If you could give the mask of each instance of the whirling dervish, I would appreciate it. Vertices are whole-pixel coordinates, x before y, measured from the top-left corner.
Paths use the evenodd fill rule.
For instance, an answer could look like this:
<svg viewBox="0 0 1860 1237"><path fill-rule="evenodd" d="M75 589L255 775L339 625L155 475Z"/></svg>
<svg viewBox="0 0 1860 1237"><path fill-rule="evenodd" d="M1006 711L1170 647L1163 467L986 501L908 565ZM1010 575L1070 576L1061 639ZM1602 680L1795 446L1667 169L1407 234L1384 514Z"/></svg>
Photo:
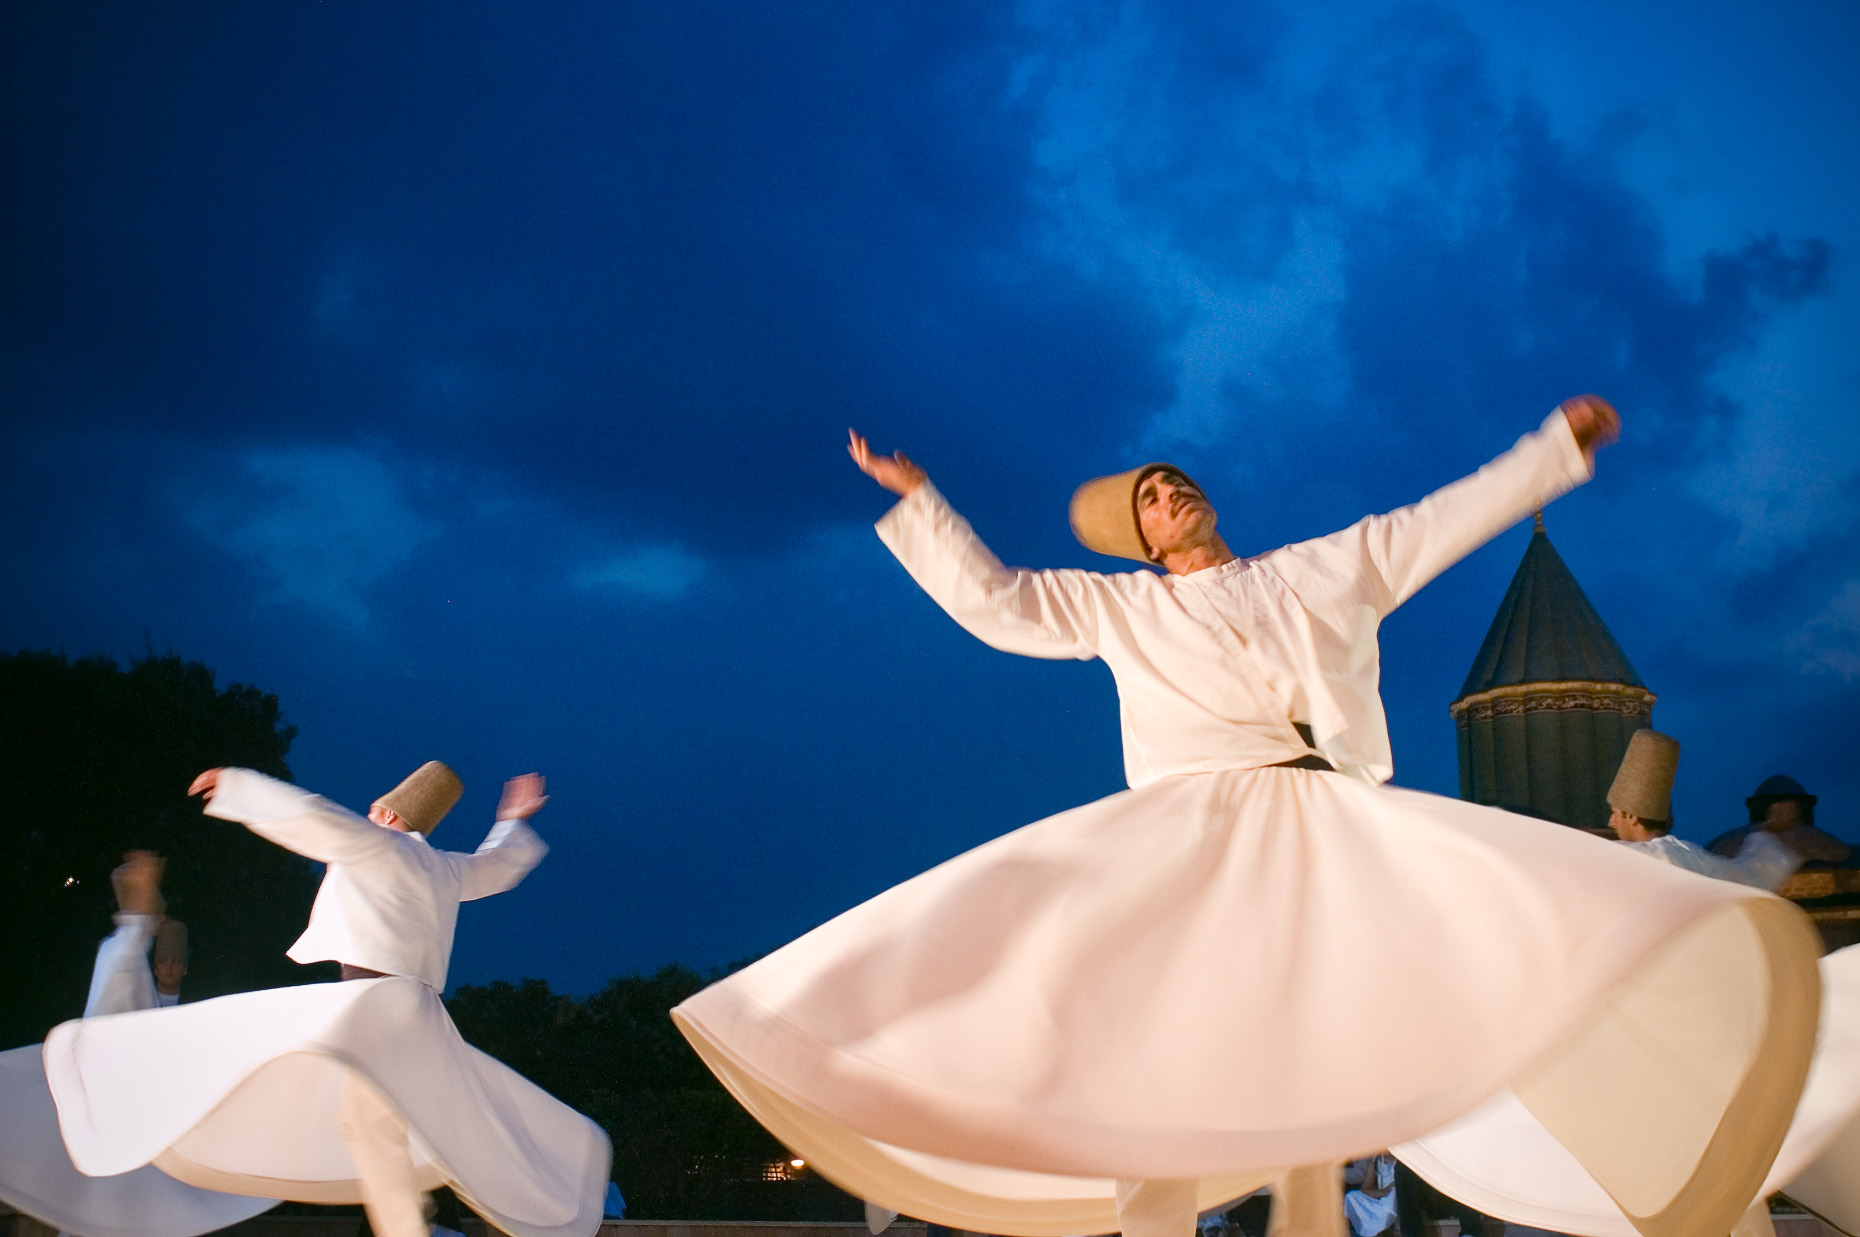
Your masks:
<svg viewBox="0 0 1860 1237"><path fill-rule="evenodd" d="M325 1203L364 1202L373 1231L383 1237L426 1237L421 1193L444 1183L495 1226L518 1237L590 1237L600 1225L611 1152L601 1127L462 1040L441 1003L459 903L512 889L548 850L527 822L546 802L542 778L530 775L507 782L494 829L474 854L436 850L425 839L462 794L458 779L443 763L428 762L359 817L320 797L246 769L209 769L189 789L208 798L207 811L328 866L306 930L289 952L296 962L341 962L343 981L233 995L154 1013L132 1013L61 1024L45 1041L45 1069L72 1164L93 1175L124 1173L151 1164L180 1181L214 1191Z"/></svg>
<svg viewBox="0 0 1860 1237"><path fill-rule="evenodd" d="M1085 484L1072 500L1072 528L1088 548L1162 569L1119 573L1006 569L912 462L850 437L853 461L898 498L878 534L924 590L966 629L998 649L1036 657L1104 659L1116 679L1129 790L1014 831L885 892L689 999L673 1015L700 1055L753 1114L824 1175L876 1205L964 1229L1042 1237L1120 1230L1129 1237L1188 1237L1197 1212L1271 1183L1275 1234L1340 1234L1339 1163L1438 1127L1509 1087L1649 1237L1726 1233L1755 1196L1796 1104L1812 1045L1818 997L1815 935L1800 911L1761 890L1699 879L1591 837L1490 808L1384 786L1394 769L1378 687L1378 624L1433 577L1517 520L1592 476L1594 450L1616 439L1620 419L1605 400L1579 395L1483 469L1411 506L1248 559L1229 551L1207 498L1181 469L1160 462Z"/></svg>

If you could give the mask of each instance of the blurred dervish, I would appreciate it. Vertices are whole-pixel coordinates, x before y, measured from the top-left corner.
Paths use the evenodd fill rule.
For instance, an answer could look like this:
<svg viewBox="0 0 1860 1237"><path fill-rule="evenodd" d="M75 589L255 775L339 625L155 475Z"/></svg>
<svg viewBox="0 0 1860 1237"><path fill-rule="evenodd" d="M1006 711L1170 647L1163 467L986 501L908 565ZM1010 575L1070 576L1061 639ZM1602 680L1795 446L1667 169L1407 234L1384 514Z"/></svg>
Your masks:
<svg viewBox="0 0 1860 1237"><path fill-rule="evenodd" d="M1578 831L1463 802L1385 786L1393 762L1379 691L1378 623L1432 578L1508 526L1593 475L1593 451L1618 437L1619 417L1604 399L1578 395L1480 471L1410 506L1252 558L1235 557L1216 530L1216 511L1182 469L1158 462L1085 484L1072 499L1072 529L1088 548L1164 569L1114 574L1006 569L906 456L880 456L855 432L848 448L859 467L900 498L877 532L922 588L970 633L1004 651L1048 658L1104 659L1117 681L1128 790L1009 833L878 896L693 997L673 1012L681 1031L742 1103L813 1168L874 1205L966 1230L1039 1237L1120 1231L1128 1237L1189 1237L1198 1212L1271 1184L1275 1234L1341 1235L1339 1163L1432 1130L1509 1087L1649 1237L1727 1233L1756 1193L1791 1118L1813 1048L1819 993L1814 930L1799 910L1761 890L1698 878Z"/></svg>
<svg viewBox="0 0 1860 1237"><path fill-rule="evenodd" d="M108 1176L83 1175L71 1162L59 1134L56 1108L47 1085L40 1043L0 1053L0 1202L58 1231L90 1237L192 1237L236 1224L275 1206L276 1199L214 1192L182 1183L150 1166ZM166 917L161 885L167 862L151 850L130 850L110 876L117 903L114 931L101 942L95 955L84 1018L172 1008L179 1002L179 983L186 970L186 930L182 922Z"/></svg>
<svg viewBox="0 0 1860 1237"><path fill-rule="evenodd" d="M171 1177L203 1189L316 1203L363 1203L379 1237L427 1237L422 1193L444 1183L496 1227L517 1237L590 1237L600 1225L611 1152L601 1128L462 1039L441 1003L459 903L512 889L548 850L527 822L546 802L542 777L532 774L507 782L494 828L474 854L436 850L425 840L463 793L453 770L432 760L374 803L365 819L313 794L247 769L208 769L189 789L208 798L206 814L241 823L257 834L328 866L306 929L288 953L297 962L338 961L344 981L243 993L160 1011L89 1018L55 1027L44 1047L45 1071L72 1164L86 1174L111 1176L152 1164Z"/></svg>

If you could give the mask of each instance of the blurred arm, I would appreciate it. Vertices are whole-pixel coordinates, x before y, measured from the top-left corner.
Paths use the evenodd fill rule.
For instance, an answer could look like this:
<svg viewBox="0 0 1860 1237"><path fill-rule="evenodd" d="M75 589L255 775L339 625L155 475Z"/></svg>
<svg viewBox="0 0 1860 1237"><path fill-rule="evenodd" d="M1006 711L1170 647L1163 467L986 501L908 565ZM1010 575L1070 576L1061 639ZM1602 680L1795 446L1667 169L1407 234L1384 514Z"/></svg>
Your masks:
<svg viewBox="0 0 1860 1237"><path fill-rule="evenodd" d="M119 913L114 917L118 928L100 944L96 955L84 1018L154 1008L156 991L148 956L161 915Z"/></svg>
<svg viewBox="0 0 1860 1237"><path fill-rule="evenodd" d="M229 768L220 771L214 794L203 810L205 814L244 824L251 831L298 854L322 863L357 864L387 852L394 846L394 833L316 795L249 769Z"/></svg>
<svg viewBox="0 0 1860 1237"><path fill-rule="evenodd" d="M1710 856L1728 865L1736 873L1725 878L1775 892L1803 865L1804 858L1775 834L1754 829L1746 838L1735 859L1724 860L1718 856Z"/></svg>
<svg viewBox="0 0 1860 1237"><path fill-rule="evenodd" d="M474 900L506 891L516 886L546 855L548 847L522 819L499 821L474 854L457 856L461 874L461 900Z"/></svg>

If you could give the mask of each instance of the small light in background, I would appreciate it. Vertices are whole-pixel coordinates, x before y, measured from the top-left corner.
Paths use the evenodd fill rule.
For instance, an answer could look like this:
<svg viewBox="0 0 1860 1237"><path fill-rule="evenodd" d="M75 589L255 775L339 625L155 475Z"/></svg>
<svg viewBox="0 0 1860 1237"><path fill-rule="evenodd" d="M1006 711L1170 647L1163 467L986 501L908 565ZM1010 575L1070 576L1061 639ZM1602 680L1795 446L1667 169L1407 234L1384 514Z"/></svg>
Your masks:
<svg viewBox="0 0 1860 1237"><path fill-rule="evenodd" d="M64 887L68 888L79 883L77 877L67 877L64 883Z"/></svg>
<svg viewBox="0 0 1860 1237"><path fill-rule="evenodd" d="M795 1169L801 1169L805 1167L806 1163L804 1159L796 1158L790 1161L790 1166Z"/></svg>

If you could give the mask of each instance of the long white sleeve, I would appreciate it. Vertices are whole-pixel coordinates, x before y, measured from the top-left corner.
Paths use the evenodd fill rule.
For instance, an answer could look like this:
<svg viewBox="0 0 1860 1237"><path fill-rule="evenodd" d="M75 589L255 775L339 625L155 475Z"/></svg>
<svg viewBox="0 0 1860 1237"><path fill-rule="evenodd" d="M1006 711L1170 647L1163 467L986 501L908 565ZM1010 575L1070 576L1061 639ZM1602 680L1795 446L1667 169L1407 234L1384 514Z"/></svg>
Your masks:
<svg viewBox="0 0 1860 1237"><path fill-rule="evenodd" d="M1622 843L1631 849L1704 876L1774 891L1779 888L1802 864L1802 858L1773 835L1763 831L1753 831L1746 839L1736 858L1726 858L1668 834L1644 842Z"/></svg>
<svg viewBox="0 0 1860 1237"><path fill-rule="evenodd" d="M547 844L522 820L499 821L474 854L454 856L460 875L460 900L474 900L506 891L520 883L528 873L538 865L548 852Z"/></svg>
<svg viewBox="0 0 1860 1237"><path fill-rule="evenodd" d="M229 768L222 771L214 795L203 810L208 815L241 823L253 832L300 855L322 863L359 864L392 848L392 833L315 794L249 769Z"/></svg>
<svg viewBox="0 0 1860 1237"><path fill-rule="evenodd" d="M1755 830L1747 836L1736 857L1728 862L1741 873L1740 882L1775 892L1803 865L1803 858L1773 834L1760 830Z"/></svg>
<svg viewBox="0 0 1860 1237"><path fill-rule="evenodd" d="M120 913L115 916L116 930L100 943L95 959L84 1018L154 1008L157 1003L155 985L148 956L161 917L157 915Z"/></svg>
<svg viewBox="0 0 1860 1237"><path fill-rule="evenodd" d="M1300 597L1321 610L1326 599L1347 609L1366 604L1383 618L1440 573L1491 538L1593 475L1591 464L1578 447L1565 415L1558 409L1537 430L1472 475L1439 489L1420 501L1385 514L1371 516L1333 535L1283 548L1266 557L1287 572L1301 580Z"/></svg>
<svg viewBox="0 0 1860 1237"><path fill-rule="evenodd" d="M926 593L972 635L1003 651L1051 659L1074 658L1087 660L1095 656L1096 611L1091 592L1102 578L1083 571L1034 571L1006 568L927 480L895 505L876 525L879 536Z"/></svg>

